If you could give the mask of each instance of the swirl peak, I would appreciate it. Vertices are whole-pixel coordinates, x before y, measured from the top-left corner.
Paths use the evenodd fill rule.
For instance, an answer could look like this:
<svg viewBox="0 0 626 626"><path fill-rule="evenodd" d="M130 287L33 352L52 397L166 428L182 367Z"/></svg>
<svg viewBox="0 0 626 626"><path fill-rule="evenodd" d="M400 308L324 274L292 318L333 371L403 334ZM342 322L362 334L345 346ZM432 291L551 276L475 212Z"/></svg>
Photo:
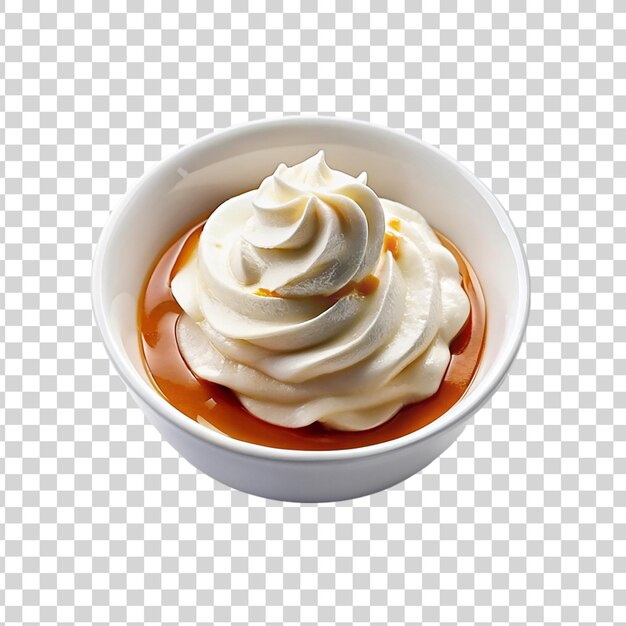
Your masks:
<svg viewBox="0 0 626 626"><path fill-rule="evenodd" d="M384 234L384 211L376 194L366 185L367 177L364 172L357 177L330 168L326 162L324 152L320 151L307 160L290 167L281 162L272 176L265 179L252 199L252 212L231 252L230 269L234 276L241 284L274 292L282 297L294 297L298 298L329 295L338 291L352 280L360 280L372 272L380 257Z"/></svg>

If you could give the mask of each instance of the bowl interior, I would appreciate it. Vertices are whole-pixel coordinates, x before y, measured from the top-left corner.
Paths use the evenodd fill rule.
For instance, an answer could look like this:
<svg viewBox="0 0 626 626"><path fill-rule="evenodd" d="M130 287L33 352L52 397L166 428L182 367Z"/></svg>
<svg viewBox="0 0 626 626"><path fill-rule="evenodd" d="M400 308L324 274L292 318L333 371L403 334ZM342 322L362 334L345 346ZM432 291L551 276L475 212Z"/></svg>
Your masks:
<svg viewBox="0 0 626 626"><path fill-rule="evenodd" d="M488 331L482 362L469 394L458 404L465 403L472 392L491 371L506 367L516 349L527 308L527 285L523 255L512 225L497 202L480 182L454 161L433 148L399 133L361 123L331 119L293 118L241 127L206 137L182 150L145 176L118 211L101 243L97 287L109 338L140 375L147 380L139 349L137 321L137 303L145 278L160 252L173 238L228 198L254 188L282 162L294 164L324 148L330 167L356 175L363 171L368 172L368 183L379 196L395 200L420 211L431 224L455 243L470 261L478 275L485 294L488 318Z"/></svg>

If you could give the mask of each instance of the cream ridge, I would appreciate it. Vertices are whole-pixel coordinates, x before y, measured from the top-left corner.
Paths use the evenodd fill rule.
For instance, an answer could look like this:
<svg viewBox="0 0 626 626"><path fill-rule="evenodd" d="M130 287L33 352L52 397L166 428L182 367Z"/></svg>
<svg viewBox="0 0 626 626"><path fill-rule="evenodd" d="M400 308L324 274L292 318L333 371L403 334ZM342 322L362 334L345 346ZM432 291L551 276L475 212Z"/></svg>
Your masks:
<svg viewBox="0 0 626 626"><path fill-rule="evenodd" d="M318 421L329 427L344 430L366 430L388 421L402 406L426 399L437 391L450 361L449 345L469 316L469 301L462 288L457 262L418 212L399 203L379 198L367 185L365 172L356 178L330 168L322 152L290 168L283 164L256 189L225 201L207 220L194 254L172 280L172 293L184 312L177 324L177 343L186 362L197 377L232 388L245 408L264 421L295 429Z"/></svg>

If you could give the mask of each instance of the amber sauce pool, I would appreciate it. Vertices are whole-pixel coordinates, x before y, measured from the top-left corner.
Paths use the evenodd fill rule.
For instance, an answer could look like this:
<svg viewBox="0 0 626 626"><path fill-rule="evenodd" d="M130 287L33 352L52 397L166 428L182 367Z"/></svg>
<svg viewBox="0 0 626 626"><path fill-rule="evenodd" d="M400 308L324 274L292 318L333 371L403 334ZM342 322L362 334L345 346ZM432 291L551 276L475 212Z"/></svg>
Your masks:
<svg viewBox="0 0 626 626"><path fill-rule="evenodd" d="M359 432L347 432L328 429L317 423L299 429L291 429L269 424L257 418L243 408L233 392L223 386L196 378L187 366L178 349L175 333L176 322L182 310L173 298L170 287L171 279L189 258L196 246L205 221L189 230L168 247L159 259L148 278L140 300L138 314L142 348L146 366L155 386L172 405L194 420L207 422L232 438L270 447L303 450L329 450L362 447L398 438L424 427L445 413L464 395L478 367L484 343L486 322L485 304L478 280L472 268L455 246L438 232L440 241L456 258L462 279L462 285L470 300L471 312L467 322L451 344L451 360L441 385L436 393L424 401L405 406L389 421L373 429Z"/></svg>

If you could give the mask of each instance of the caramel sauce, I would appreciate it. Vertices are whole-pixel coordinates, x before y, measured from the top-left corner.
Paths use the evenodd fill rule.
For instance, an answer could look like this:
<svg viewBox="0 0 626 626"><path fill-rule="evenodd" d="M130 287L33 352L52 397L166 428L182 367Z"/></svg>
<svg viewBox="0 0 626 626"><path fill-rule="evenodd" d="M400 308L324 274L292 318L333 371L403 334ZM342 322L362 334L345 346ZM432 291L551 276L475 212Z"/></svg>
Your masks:
<svg viewBox="0 0 626 626"><path fill-rule="evenodd" d="M384 236L383 245L383 251L385 252L390 251L395 259L399 259L400 249L400 241L396 235L387 231Z"/></svg>
<svg viewBox="0 0 626 626"><path fill-rule="evenodd" d="M388 222L389 227L397 231L401 230L400 229L400 220L397 218L390 218Z"/></svg>
<svg viewBox="0 0 626 626"><path fill-rule="evenodd" d="M403 407L393 418L376 428L359 432L346 432L329 429L318 423L296 429L285 428L264 422L244 409L233 392L223 386L196 378L187 366L179 351L175 333L176 323L182 310L173 298L170 287L171 279L189 259L196 248L204 222L189 230L168 246L149 275L139 303L138 316L141 344L147 370L157 390L175 407L189 417L205 425L209 425L233 438L269 447L305 450L326 450L362 447L398 438L424 427L445 413L464 395L477 370L484 343L486 323L485 305L479 282L472 268L455 246L438 232L439 241L456 257L462 279L462 285L470 300L471 310L468 320L450 345L451 359L443 380L437 392L426 400ZM378 279L371 275L349 290L367 296L378 287Z"/></svg>
<svg viewBox="0 0 626 626"><path fill-rule="evenodd" d="M345 296L355 293L361 296L368 296L375 292L378 287L380 281L375 275L371 274L360 281L349 281L346 285L336 292L327 296L313 296L314 299L324 305L328 305L333 303ZM279 298L283 297L278 292L269 290L265 288L259 288L253 294L265 297L272 297Z"/></svg>
<svg viewBox="0 0 626 626"><path fill-rule="evenodd" d="M362 296L368 296L374 293L378 287L380 280L375 275L371 274L357 282L353 281L349 281L346 285L336 292L328 296L315 297L323 304L329 305L336 302L341 298L348 295L355 294Z"/></svg>
<svg viewBox="0 0 626 626"><path fill-rule="evenodd" d="M276 291L272 291L264 288L259 288L254 292L256 296L257 295L265 297L270 297L281 298L282 296L278 293Z"/></svg>
<svg viewBox="0 0 626 626"><path fill-rule="evenodd" d="M380 280L376 275L370 274L360 281L354 285L354 290L358 295L363 296L368 296L375 292L379 285Z"/></svg>

